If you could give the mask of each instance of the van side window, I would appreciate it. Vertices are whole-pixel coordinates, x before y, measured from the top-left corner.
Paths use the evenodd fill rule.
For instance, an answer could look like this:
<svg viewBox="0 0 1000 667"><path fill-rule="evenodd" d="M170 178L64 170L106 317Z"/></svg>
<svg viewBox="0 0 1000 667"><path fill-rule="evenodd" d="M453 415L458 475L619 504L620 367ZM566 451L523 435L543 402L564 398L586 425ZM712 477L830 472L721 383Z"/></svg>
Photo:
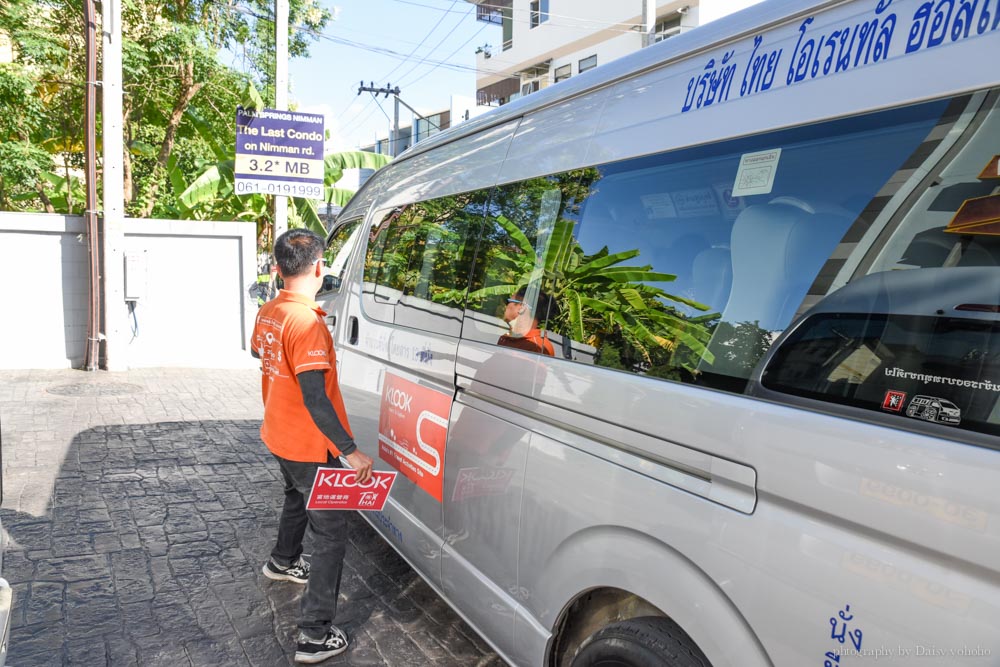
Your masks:
<svg viewBox="0 0 1000 667"><path fill-rule="evenodd" d="M357 243L361 226L361 219L356 219L344 223L334 230L327 244L327 248L324 252L324 263L327 268L325 274L321 292L326 292L338 290L343 280L347 262L353 249Z"/></svg>
<svg viewBox="0 0 1000 667"><path fill-rule="evenodd" d="M781 392L780 400L808 404L810 399L867 411L849 410L850 416L876 420L898 428L935 431L938 436L966 432L1000 434L1000 226L1000 170L996 169L1000 150L1000 100L994 90L903 110L914 124L920 111L937 111L933 129L866 208L851 231L840 258L810 292L831 292L816 299L808 316L775 350L752 393Z"/></svg>
<svg viewBox="0 0 1000 667"><path fill-rule="evenodd" d="M915 429L925 430L929 424L1000 435L1000 323L973 318L855 313L826 313L811 316L780 346L763 374L762 384L764 388L822 401L861 408ZM992 281L991 289L997 290L997 280Z"/></svg>
<svg viewBox="0 0 1000 667"><path fill-rule="evenodd" d="M580 208L579 200L587 192L587 185L581 184L590 170L578 170L548 177L541 177L497 187L489 206L487 220L476 261L477 271L472 279L468 296L464 337L556 357L556 346L561 347L562 338L553 334L552 329L568 315L563 305L573 292L572 286L561 282L558 276L575 257L572 253L572 235Z"/></svg>
<svg viewBox="0 0 1000 667"><path fill-rule="evenodd" d="M477 321L462 334L506 345L501 333L541 338L547 342L522 347L564 359L742 393L752 372L775 338L803 311L806 296L839 247L868 204L923 143L947 104L941 102L812 125L686 150L638 158L498 187L478 261L485 265L484 282L469 293L468 314ZM533 327L512 320L523 305L534 318Z"/></svg>
<svg viewBox="0 0 1000 667"><path fill-rule="evenodd" d="M381 221L372 227L365 260L363 298L366 312L376 319L453 336L460 334L461 311L472 265L474 247L489 197L489 190L484 190L405 205L385 213Z"/></svg>

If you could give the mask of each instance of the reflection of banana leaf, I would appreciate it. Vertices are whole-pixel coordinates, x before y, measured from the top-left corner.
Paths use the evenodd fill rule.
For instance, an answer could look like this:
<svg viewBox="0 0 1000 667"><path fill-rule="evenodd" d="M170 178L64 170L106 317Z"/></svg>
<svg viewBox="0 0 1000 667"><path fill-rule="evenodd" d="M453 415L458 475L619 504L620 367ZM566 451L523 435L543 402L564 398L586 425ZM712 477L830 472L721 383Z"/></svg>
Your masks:
<svg viewBox="0 0 1000 667"><path fill-rule="evenodd" d="M492 285L468 293L469 304L479 304L491 297L508 296L531 284L536 284L556 301L559 312L546 326L564 332L574 339L597 346L607 337L617 333L649 363L653 349L661 349L672 354L682 344L698 357L711 362L712 356L706 346L711 333L706 324L718 314L688 319L671 304L681 304L705 312L709 307L690 299L672 294L653 284L675 281L676 275L654 271L651 265L636 266L623 264L640 256L640 251L635 249L612 253L605 247L588 257L573 235L575 222L561 217L554 224L544 257L537 261L536 250L526 233L507 217L497 216L495 220L519 252L511 252L499 247L492 252L488 263L494 271L512 270L515 278L497 285L499 276L492 276L486 281Z"/></svg>

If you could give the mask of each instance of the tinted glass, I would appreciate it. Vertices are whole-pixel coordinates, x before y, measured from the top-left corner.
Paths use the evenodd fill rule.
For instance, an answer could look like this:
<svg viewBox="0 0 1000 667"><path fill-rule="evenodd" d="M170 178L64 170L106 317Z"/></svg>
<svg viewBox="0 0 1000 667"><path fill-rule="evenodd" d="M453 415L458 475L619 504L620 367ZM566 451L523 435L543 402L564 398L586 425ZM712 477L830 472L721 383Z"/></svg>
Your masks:
<svg viewBox="0 0 1000 667"><path fill-rule="evenodd" d="M347 262L357 242L360 230L361 219L357 219L345 223L334 231L327 244L327 248L324 252L325 275L321 291L325 292L338 289L342 283Z"/></svg>
<svg viewBox="0 0 1000 667"><path fill-rule="evenodd" d="M460 328L461 310L470 275L475 242L489 197L488 190L441 198L400 207L385 214L381 222L372 228L364 268L364 292L367 312L373 317L403 325L457 336Z"/></svg>
<svg viewBox="0 0 1000 667"><path fill-rule="evenodd" d="M583 292L581 327L555 330L596 348L595 363L633 372L742 392L752 371L778 334L800 313L811 285L866 206L919 148L947 105L942 102L799 128L692 149L600 166L588 177L588 191L580 197L582 209L574 231L581 258L607 257L600 284L589 285Z"/></svg>
<svg viewBox="0 0 1000 667"><path fill-rule="evenodd" d="M854 406L899 419L919 420L920 425L933 424L1000 435L1000 323L949 317L888 315L825 314L812 317L802 324L777 351L762 380L766 388L839 404Z"/></svg>

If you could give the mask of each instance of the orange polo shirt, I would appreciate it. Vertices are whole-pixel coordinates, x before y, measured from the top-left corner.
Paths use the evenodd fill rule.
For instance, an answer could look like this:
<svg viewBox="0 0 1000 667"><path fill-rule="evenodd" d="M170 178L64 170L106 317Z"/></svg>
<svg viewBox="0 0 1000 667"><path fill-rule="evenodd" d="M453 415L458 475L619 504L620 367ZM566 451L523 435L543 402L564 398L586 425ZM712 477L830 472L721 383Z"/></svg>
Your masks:
<svg viewBox="0 0 1000 667"><path fill-rule="evenodd" d="M284 459L302 462L327 462L327 451L338 457L341 452L317 427L304 404L301 389L296 375L305 371L324 370L326 392L345 430L351 434L336 372L336 361L332 338L324 322L325 312L311 299L282 289L276 298L264 304L258 312L250 344L260 357L262 374L262 396L265 410L260 436L271 452Z"/></svg>
<svg viewBox="0 0 1000 667"><path fill-rule="evenodd" d="M555 356L553 347L549 339L543 336L538 328L532 328L522 336L514 336L509 334L505 334L501 336L497 343L497 345L511 347L531 352L540 353L549 356Z"/></svg>

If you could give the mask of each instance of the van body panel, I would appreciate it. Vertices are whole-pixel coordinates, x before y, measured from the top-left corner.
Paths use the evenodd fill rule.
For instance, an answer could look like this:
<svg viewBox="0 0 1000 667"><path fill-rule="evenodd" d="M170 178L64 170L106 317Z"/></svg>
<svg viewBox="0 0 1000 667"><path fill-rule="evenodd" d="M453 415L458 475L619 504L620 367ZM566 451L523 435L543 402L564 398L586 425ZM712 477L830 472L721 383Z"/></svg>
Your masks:
<svg viewBox="0 0 1000 667"><path fill-rule="evenodd" d="M730 533L751 522L750 518L732 510L715 511L707 500L677 490L633 471L615 466L595 465L591 455L536 433L533 437L525 477L525 493L520 544L521 602L542 627L554 628L561 610L581 591L604 587L633 591L671 617L685 619L684 629L715 665L770 665L767 655L729 598L730 581L711 576L704 568L705 560L725 562L733 575L746 576L747 563L737 554L724 551ZM705 520L691 520L691 516L704 516ZM528 646L537 643L528 637Z"/></svg>
<svg viewBox="0 0 1000 667"><path fill-rule="evenodd" d="M1000 249L994 220L969 214L967 207L1000 195L1000 174L988 171L1000 152L1000 2L928 4L919 0L781 1L739 12L551 87L420 143L375 176L346 208L344 220L368 216L340 289L322 297L334 320L341 384L357 443L383 469L400 470L386 510L367 519L513 665L545 665L554 647L574 651L558 633L589 613L587 591L616 588L671 617L712 665L834 665L866 651L905 664L921 656L943 665L996 662L1000 621L1000 383ZM447 435L435 494L383 454L394 387L445 398ZM372 260L365 252L396 214L415 232ZM533 339L515 324L526 309L546 336ZM406 273L420 279L379 282L378 271ZM435 284L439 267L460 267Z"/></svg>
<svg viewBox="0 0 1000 667"><path fill-rule="evenodd" d="M588 163L601 163L772 130L779 128L894 106L901 100L926 100L995 84L997 76L991 59L997 48L995 32L947 45L956 60L938 58L932 49L899 56L906 35L898 34L919 3L903 3L896 1L887 12L894 12L899 20L890 58L873 67L861 67L816 80L808 79L787 86L788 57L796 52L802 21L797 20L769 31L754 55L783 52L770 89L740 97L740 89L753 78L744 66L756 46L752 38L709 51L671 66L625 79L612 87L598 128L591 141ZM745 64L733 72L733 82L725 102L684 110L693 82L696 94L699 78L712 62L719 66L729 53L736 53L729 61ZM808 27L809 36L827 35L835 28L854 25L870 17L871 8L864 3L847 3L817 16ZM810 94L806 89L822 85L823 94ZM963 62L963 67L952 67L950 62Z"/></svg>

